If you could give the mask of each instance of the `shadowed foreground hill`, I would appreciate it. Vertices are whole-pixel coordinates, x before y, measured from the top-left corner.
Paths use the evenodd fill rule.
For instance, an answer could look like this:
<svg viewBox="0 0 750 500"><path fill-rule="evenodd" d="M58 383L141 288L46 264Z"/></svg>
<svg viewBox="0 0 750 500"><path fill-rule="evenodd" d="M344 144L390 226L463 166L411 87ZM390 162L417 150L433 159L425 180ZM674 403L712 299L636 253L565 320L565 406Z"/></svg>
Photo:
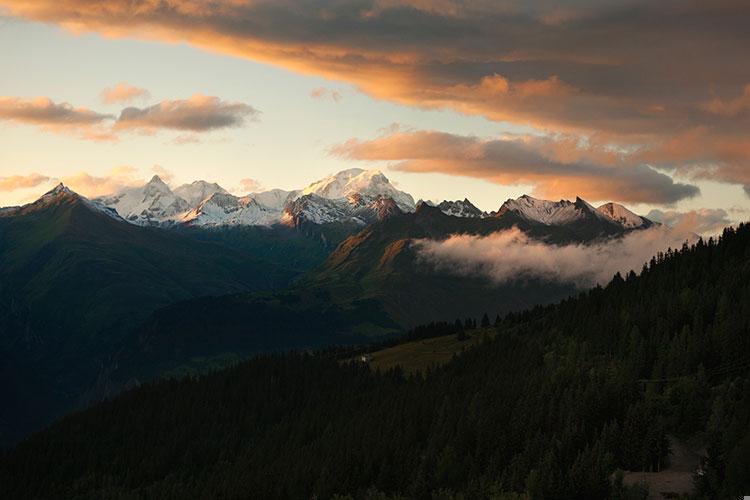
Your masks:
<svg viewBox="0 0 750 500"><path fill-rule="evenodd" d="M0 216L0 445L31 429L38 429L55 415L78 404L106 366L120 341L141 321L158 308L190 298L273 288L285 285L299 273L254 256L250 252L212 242L205 242L167 231L130 225L62 186L58 187L34 203L19 208L4 210Z"/></svg>
<svg viewBox="0 0 750 500"><path fill-rule="evenodd" d="M376 498L376 492L413 498L458 498L544 498L548 499L643 498L611 478L613 470L658 470L668 458L668 435L704 440L707 451L706 472L696 481L700 498L726 498L750 491L750 244L750 225L725 231L722 239L656 257L639 276L633 274L559 304L505 317L492 338L424 375L406 377L400 369L379 374L360 364L340 364L333 356L293 354L263 357L205 377L147 385L61 421L0 458L0 494L10 498L326 498L339 494Z"/></svg>

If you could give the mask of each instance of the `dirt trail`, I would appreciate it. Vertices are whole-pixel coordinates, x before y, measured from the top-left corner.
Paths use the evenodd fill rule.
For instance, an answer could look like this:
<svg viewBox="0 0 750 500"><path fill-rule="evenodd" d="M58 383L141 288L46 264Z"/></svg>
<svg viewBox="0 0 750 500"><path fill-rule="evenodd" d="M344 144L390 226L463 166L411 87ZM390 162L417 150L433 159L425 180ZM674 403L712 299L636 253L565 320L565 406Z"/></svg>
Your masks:
<svg viewBox="0 0 750 500"><path fill-rule="evenodd" d="M671 498L676 494L689 494L694 493L694 486L693 481L694 475L700 463L701 450L673 437L669 437L670 445L670 466L659 472L624 472L623 483L627 485L646 484L649 488L648 500L660 500L666 498Z"/></svg>

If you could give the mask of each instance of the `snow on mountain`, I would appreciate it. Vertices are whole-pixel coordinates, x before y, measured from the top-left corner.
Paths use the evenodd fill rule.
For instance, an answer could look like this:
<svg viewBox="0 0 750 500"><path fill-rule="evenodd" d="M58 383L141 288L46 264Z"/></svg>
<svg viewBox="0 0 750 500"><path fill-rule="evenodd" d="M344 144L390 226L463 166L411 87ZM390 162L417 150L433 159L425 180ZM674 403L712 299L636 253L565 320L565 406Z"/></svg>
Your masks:
<svg viewBox="0 0 750 500"><path fill-rule="evenodd" d="M347 199L328 199L312 193L308 193L287 203L280 221L284 224L292 226L298 226L304 222L311 222L317 224L324 224L343 221L352 221L364 225L365 221L353 219L352 214L352 208Z"/></svg>
<svg viewBox="0 0 750 500"><path fill-rule="evenodd" d="M227 193L216 192L204 200L194 209L180 216L176 221L197 226L251 225L270 225L279 221L281 217L281 212L273 208L266 207L250 196L237 197Z"/></svg>
<svg viewBox="0 0 750 500"><path fill-rule="evenodd" d="M611 219L577 196L575 203L568 200L561 200L557 202L537 199L527 195L524 195L514 200L509 198L502 206L495 216L501 216L506 213L512 212L530 221L538 222L547 225L564 225L587 219L602 220L608 222L613 222Z"/></svg>
<svg viewBox="0 0 750 500"><path fill-rule="evenodd" d="M358 167L342 171L311 184L300 191L296 197L312 194L328 199L343 199L353 194L358 194L372 201L380 196L393 199L402 211L410 212L415 210L415 204L411 195L395 188L380 170L365 170Z"/></svg>
<svg viewBox="0 0 750 500"><path fill-rule="evenodd" d="M210 183L202 180L198 180L188 184L184 184L174 189L173 193L187 202L189 206L194 207L201 203L204 200L215 193L228 194L226 190L216 183Z"/></svg>
<svg viewBox="0 0 750 500"><path fill-rule="evenodd" d="M132 223L142 225L169 222L181 214L189 210L190 206L187 201L173 193L170 189L156 174L147 184L141 187L129 188L115 195L106 196L95 199L97 203L113 208L124 219Z"/></svg>
<svg viewBox="0 0 750 500"><path fill-rule="evenodd" d="M478 208L465 198L462 202L461 200L451 201L445 200L436 206L445 214L457 217L472 218L482 218L487 216L488 214Z"/></svg>
<svg viewBox="0 0 750 500"><path fill-rule="evenodd" d="M280 189L274 189L266 191L248 194L248 196L256 200L260 205L277 211L282 212L286 203L291 197L295 197L297 191L288 191Z"/></svg>
<svg viewBox="0 0 750 500"><path fill-rule="evenodd" d="M340 223L362 225L405 212L413 212L416 206L411 195L395 188L380 171L354 168L331 175L300 190L290 191L275 189L239 197L232 195L217 184L198 181L178 187L173 191L156 175L144 186L125 190L118 194L93 200L92 204L102 209L109 207L127 221L138 224L182 223L199 226L246 225L271 225L279 223L295 226L305 223L323 224ZM498 211L489 214L479 209L467 199L441 202L436 208L448 215L467 218L500 217L507 213L512 213L529 221L552 226L588 223L606 233L619 230L650 227L652 222L615 203L608 203L595 208L582 199L553 201L543 200L524 195L516 199L508 199Z"/></svg>
<svg viewBox="0 0 750 500"><path fill-rule="evenodd" d="M604 214L627 228L645 228L653 225L652 221L644 217L637 215L622 205L613 202L609 202L598 207L597 209L600 213Z"/></svg>

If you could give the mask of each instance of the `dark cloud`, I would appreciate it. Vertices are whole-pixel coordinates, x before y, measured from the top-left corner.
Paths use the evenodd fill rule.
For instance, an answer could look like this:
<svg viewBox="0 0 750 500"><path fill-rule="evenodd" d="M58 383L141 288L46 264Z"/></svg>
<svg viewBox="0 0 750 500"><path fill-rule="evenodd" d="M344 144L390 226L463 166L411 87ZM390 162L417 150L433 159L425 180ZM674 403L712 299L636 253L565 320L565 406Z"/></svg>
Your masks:
<svg viewBox="0 0 750 500"><path fill-rule="evenodd" d="M674 182L671 177L643 164L630 165L622 163L616 154L606 151L593 152L589 149L581 149L575 141L524 136L495 139L485 139L428 131L391 133L369 141L351 140L332 149L332 154L349 159L396 162L392 168L410 172L432 172L480 178L503 184L532 184L537 195L552 198L572 197L578 195L588 199L654 203L673 203L700 193L696 186Z"/></svg>

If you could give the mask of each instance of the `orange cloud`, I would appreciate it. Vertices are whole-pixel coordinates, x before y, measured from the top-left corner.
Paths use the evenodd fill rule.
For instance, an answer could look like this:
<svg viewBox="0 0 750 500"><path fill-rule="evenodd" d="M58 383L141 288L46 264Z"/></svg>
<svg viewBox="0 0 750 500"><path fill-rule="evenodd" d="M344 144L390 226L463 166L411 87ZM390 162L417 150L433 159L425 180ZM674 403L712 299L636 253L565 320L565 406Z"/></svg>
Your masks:
<svg viewBox="0 0 750 500"><path fill-rule="evenodd" d="M113 87L104 89L101 94L102 101L107 104L130 102L137 99L147 99L150 97L150 93L145 89L129 85L127 82L121 82Z"/></svg>
<svg viewBox="0 0 750 500"><path fill-rule="evenodd" d="M430 131L397 132L368 141L350 140L332 149L332 155L357 160L394 162L392 168L409 172L438 173L478 178L501 184L530 184L534 186L534 194L549 198L564 198L578 195L587 199L668 204L697 195L700 191L694 186L675 182L671 177L643 164L630 165L620 161L611 153L574 146L570 141L557 141L547 138L526 136L496 139L482 139Z"/></svg>
<svg viewBox="0 0 750 500"><path fill-rule="evenodd" d="M15 175L0 177L0 191L13 191L18 189L31 188L47 182L51 179L50 178L37 173L33 173L28 175Z"/></svg>
<svg viewBox="0 0 750 500"><path fill-rule="evenodd" d="M39 126L46 131L56 133L72 133L86 139L98 141L112 140L113 138L103 126L104 122L113 119L111 115L98 113L89 109L81 107L74 107L67 103L56 103L46 97L39 97L31 99L26 99L15 97L0 97L0 120L11 121Z"/></svg>
<svg viewBox="0 0 750 500"><path fill-rule="evenodd" d="M126 131L138 131L152 134L160 130L175 130L188 132L191 134L177 137L173 143L197 142L196 134L225 128L242 126L246 120L257 120L260 112L248 104L237 102L226 102L217 97L196 94L188 99L180 100L166 100L146 108L128 107L122 110L118 117L108 114L99 113L83 107L74 107L67 103L57 103L46 97L27 99L15 97L0 97L0 120L19 122L38 126L47 132L73 134L85 140L100 141L114 141L119 139L118 133Z"/></svg>
<svg viewBox="0 0 750 500"><path fill-rule="evenodd" d="M241 126L246 118L256 120L260 112L249 105L237 102L226 102L216 97L197 94L185 100L167 100L146 108L129 107L122 110L114 126L115 130L139 130L151 133L159 129L170 129L194 132L203 132L223 128Z"/></svg>

